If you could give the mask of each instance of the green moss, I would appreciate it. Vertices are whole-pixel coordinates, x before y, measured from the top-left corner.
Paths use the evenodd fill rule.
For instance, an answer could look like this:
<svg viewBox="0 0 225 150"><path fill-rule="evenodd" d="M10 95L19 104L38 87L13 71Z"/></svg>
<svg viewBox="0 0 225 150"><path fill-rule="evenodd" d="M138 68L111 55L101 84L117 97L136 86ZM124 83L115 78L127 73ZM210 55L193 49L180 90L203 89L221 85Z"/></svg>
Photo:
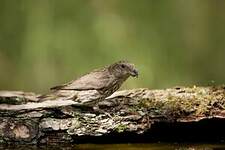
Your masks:
<svg viewBox="0 0 225 150"><path fill-rule="evenodd" d="M174 89L160 90L153 92L155 96L153 94L153 98L143 99L140 102L139 100L138 109L145 109L147 108L150 115L158 115L178 117L193 115L197 116L206 115L212 114L214 109L223 109L224 111L225 105L225 91L224 87L200 87L195 86L191 87Z"/></svg>
<svg viewBox="0 0 225 150"><path fill-rule="evenodd" d="M122 124L118 125L116 128L115 126L115 130L119 133L124 132L127 128L127 126Z"/></svg>

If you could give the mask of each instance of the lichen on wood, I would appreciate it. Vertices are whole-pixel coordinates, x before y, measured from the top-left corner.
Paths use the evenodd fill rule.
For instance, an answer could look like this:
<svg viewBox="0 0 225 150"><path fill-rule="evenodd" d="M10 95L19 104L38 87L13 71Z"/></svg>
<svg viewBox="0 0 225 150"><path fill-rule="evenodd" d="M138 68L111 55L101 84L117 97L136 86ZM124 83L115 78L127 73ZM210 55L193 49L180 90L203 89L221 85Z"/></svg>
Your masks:
<svg viewBox="0 0 225 150"><path fill-rule="evenodd" d="M40 99L38 95L31 93L3 91L0 92L0 142L5 143L36 143L73 142L80 138L87 136L97 137L112 134L132 133L140 135L152 130L152 125L157 122L197 122L203 119L219 118L224 120L225 116L225 86L207 87L200 87L194 86L192 87L177 87L169 89L156 90L142 89L138 89L119 91L115 93L98 104L101 111L96 111L89 107L79 103L78 99L84 99L97 98L93 92L88 91L80 93L79 91L64 91L62 96L52 94L51 99Z"/></svg>

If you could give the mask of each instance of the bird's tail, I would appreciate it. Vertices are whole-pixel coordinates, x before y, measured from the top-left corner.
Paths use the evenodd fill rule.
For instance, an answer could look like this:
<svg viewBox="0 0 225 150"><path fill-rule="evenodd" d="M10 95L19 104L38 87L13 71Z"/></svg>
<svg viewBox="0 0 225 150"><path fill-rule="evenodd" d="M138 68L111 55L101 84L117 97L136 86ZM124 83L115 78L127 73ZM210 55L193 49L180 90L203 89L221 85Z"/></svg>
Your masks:
<svg viewBox="0 0 225 150"><path fill-rule="evenodd" d="M60 85L56 86L50 88L50 90L55 90L53 91L58 90L59 90L63 89L66 85L65 83L64 85Z"/></svg>

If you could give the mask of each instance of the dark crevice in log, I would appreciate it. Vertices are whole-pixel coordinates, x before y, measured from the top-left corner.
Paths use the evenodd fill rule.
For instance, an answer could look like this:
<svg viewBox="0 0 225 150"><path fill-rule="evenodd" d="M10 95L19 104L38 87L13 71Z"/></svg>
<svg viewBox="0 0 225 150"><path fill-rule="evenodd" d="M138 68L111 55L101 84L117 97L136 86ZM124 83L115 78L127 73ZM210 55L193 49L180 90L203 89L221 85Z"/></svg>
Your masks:
<svg viewBox="0 0 225 150"><path fill-rule="evenodd" d="M143 134L138 134L130 132L125 132L121 133L113 132L100 137L86 136L73 136L74 142L75 143L97 143L101 144L118 143L139 143L164 142L193 143L219 143L224 143L225 141L225 129L224 131L225 124L225 120L216 118L208 120L207 118L198 122L156 122L156 123L152 125L151 129L150 129Z"/></svg>
<svg viewBox="0 0 225 150"><path fill-rule="evenodd" d="M73 118L73 116L63 113L60 109L56 108L51 108L47 109L44 110L46 110L50 113L49 114L42 117L43 118L51 117L52 118L60 119L65 118L63 119L69 118Z"/></svg>
<svg viewBox="0 0 225 150"><path fill-rule="evenodd" d="M43 131L43 136L40 137L38 141L39 141L38 144L48 144L53 145L57 143L57 144L61 144L72 143L73 141L72 137L69 135L68 135L66 130L54 131L50 130L52 129L47 130L49 129L45 129L45 131Z"/></svg>

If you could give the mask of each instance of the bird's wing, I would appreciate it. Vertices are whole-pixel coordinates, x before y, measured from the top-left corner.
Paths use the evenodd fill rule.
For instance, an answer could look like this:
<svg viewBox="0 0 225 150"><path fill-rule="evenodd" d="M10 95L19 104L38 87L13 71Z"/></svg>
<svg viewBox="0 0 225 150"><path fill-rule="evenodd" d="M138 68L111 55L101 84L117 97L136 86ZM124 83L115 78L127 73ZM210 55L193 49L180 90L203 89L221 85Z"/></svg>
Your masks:
<svg viewBox="0 0 225 150"><path fill-rule="evenodd" d="M104 70L100 71L95 71L85 75L78 79L70 82L66 84L61 85L51 88L51 90L96 90L101 89L108 86L111 83L112 77L109 73L108 71Z"/></svg>

